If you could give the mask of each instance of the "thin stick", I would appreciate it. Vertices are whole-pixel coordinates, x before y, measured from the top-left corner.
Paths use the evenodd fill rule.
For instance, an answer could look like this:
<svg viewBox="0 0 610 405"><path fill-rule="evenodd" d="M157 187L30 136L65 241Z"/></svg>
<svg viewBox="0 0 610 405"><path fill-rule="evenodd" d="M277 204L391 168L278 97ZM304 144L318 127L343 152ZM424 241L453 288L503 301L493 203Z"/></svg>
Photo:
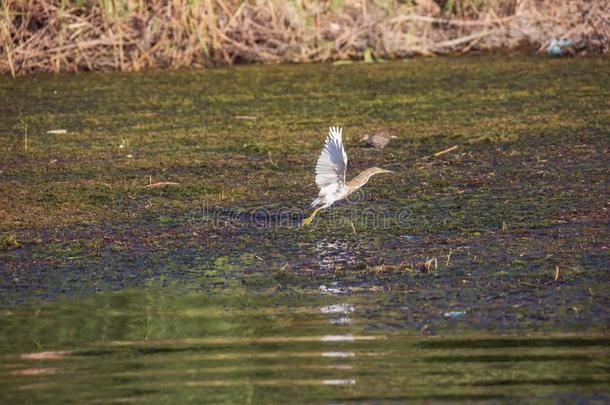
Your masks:
<svg viewBox="0 0 610 405"><path fill-rule="evenodd" d="M477 33L458 38L441 42L434 44L434 48L447 48L462 44L463 43L469 42L473 40L481 38L488 35L494 31L484 31Z"/></svg>
<svg viewBox="0 0 610 405"><path fill-rule="evenodd" d="M454 146L453 146L444 150L437 152L432 155L434 157L438 157L445 154L457 149L459 147L456 145Z"/></svg>
<svg viewBox="0 0 610 405"><path fill-rule="evenodd" d="M556 283L559 279L560 274L560 270L559 266L556 266L554 280Z"/></svg>
<svg viewBox="0 0 610 405"><path fill-rule="evenodd" d="M158 183L150 184L142 187L151 189L152 188L160 188L168 186L176 186L180 184L181 183L173 182L156 182Z"/></svg>
<svg viewBox="0 0 610 405"><path fill-rule="evenodd" d="M3 44L5 48L8 62L11 74L11 77L14 78L16 77L14 64L12 58L9 42L7 41L2 41L4 42Z"/></svg>
<svg viewBox="0 0 610 405"><path fill-rule="evenodd" d="M426 16L420 15L404 15L390 20L390 23L399 23L409 21L417 21L430 23L437 24L442 24L461 27L466 26L484 26L490 24L486 21L466 21L454 19L445 19ZM506 22L513 20L516 16L510 16L500 20L499 23Z"/></svg>
<svg viewBox="0 0 610 405"><path fill-rule="evenodd" d="M28 126L26 121L22 121L24 126L24 148L26 152L28 149Z"/></svg>

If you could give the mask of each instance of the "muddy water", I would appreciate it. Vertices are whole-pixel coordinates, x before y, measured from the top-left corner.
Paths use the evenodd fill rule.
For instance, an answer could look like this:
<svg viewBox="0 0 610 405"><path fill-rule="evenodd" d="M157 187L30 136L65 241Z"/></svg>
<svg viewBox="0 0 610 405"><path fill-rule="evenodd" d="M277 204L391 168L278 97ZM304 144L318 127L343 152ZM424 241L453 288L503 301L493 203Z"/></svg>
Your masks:
<svg viewBox="0 0 610 405"><path fill-rule="evenodd" d="M609 400L610 338L600 335L545 334L529 333L505 335L482 333L437 334L427 327L417 331L401 328L407 311L399 306L383 314L377 310L396 296L376 291L351 292L331 286L321 286L316 290L304 291L298 294L212 296L204 294L173 295L141 289L60 301L41 307L15 307L0 314L0 398L3 403L102 403L125 402L184 403L301 403L335 403L422 400L435 402L477 400L504 402L542 400L547 402L566 401ZM443 313L438 324L457 325L472 315L461 310Z"/></svg>

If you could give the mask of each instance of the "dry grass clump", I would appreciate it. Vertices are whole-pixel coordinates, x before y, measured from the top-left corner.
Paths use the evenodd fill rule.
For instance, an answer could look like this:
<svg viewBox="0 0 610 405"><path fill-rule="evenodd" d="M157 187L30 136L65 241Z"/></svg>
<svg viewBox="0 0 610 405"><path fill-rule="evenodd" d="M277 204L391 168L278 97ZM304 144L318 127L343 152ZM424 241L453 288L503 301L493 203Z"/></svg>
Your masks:
<svg viewBox="0 0 610 405"><path fill-rule="evenodd" d="M137 70L148 68L175 68L244 62L314 62L348 59L394 58L418 55L461 53L478 50L509 50L526 45L542 51L555 38L569 38L573 43L569 51L575 53L608 53L610 33L610 12L605 0L320 0L55 0L2 0L0 8L0 73L16 75L37 71L69 71L106 69Z"/></svg>

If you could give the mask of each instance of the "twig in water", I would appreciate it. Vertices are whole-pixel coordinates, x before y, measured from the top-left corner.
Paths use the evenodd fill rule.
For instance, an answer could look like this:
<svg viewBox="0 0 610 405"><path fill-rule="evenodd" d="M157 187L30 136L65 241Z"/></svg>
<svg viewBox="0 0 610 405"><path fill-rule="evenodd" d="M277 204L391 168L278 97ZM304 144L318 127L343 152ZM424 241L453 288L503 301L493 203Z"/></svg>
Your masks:
<svg viewBox="0 0 610 405"><path fill-rule="evenodd" d="M452 251L451 247L447 256L446 267L450 266L449 265L452 252Z"/></svg>
<svg viewBox="0 0 610 405"><path fill-rule="evenodd" d="M555 271L554 281L557 282L559 279L560 274L560 270L559 266L556 266Z"/></svg>
<svg viewBox="0 0 610 405"><path fill-rule="evenodd" d="M270 163L272 166L276 166L272 158L271 152L269 150L268 152L268 159Z"/></svg>
<svg viewBox="0 0 610 405"><path fill-rule="evenodd" d="M519 280L518 283L519 285L523 285L534 288L538 288L538 286L534 284L527 282Z"/></svg>
<svg viewBox="0 0 610 405"><path fill-rule="evenodd" d="M24 126L24 148L26 152L28 149L28 128L27 121L21 120L21 121Z"/></svg>
<svg viewBox="0 0 610 405"><path fill-rule="evenodd" d="M144 188L160 188L168 186L176 186L180 184L181 183L173 182L157 182L157 183L145 185Z"/></svg>
<svg viewBox="0 0 610 405"><path fill-rule="evenodd" d="M434 268L434 270L437 270L438 263L436 257L431 257L433 258L426 258L426 259L422 265L421 269L423 272L427 272Z"/></svg>
<svg viewBox="0 0 610 405"><path fill-rule="evenodd" d="M441 151L437 152L432 155L434 157L438 157L445 154L450 152L458 148L458 147L459 146L455 145L451 147Z"/></svg>
<svg viewBox="0 0 610 405"><path fill-rule="evenodd" d="M427 160L434 157L438 157L457 149L459 147L456 145L452 146L452 147L442 150L431 155L425 156L420 159L422 161Z"/></svg>

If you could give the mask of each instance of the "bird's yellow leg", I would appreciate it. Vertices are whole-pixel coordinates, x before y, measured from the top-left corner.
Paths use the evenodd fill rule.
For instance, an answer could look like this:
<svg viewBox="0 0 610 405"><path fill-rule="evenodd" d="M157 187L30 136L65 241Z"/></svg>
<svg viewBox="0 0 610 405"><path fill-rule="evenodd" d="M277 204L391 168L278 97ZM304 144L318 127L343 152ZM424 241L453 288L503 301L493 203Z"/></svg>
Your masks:
<svg viewBox="0 0 610 405"><path fill-rule="evenodd" d="M310 216L302 221L302 225L309 225L313 220L315 216L322 207L317 207Z"/></svg>

